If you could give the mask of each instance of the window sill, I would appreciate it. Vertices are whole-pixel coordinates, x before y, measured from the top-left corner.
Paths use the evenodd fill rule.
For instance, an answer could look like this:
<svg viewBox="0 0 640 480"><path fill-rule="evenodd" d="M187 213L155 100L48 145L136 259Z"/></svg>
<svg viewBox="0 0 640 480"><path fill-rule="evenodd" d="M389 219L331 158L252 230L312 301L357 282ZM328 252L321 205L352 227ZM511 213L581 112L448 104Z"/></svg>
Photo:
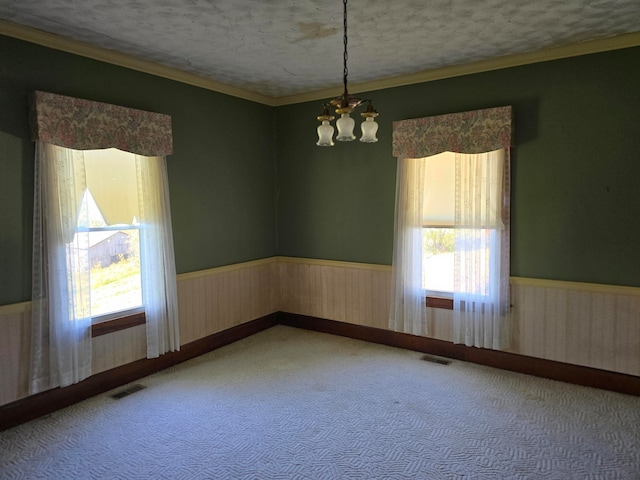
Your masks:
<svg viewBox="0 0 640 480"><path fill-rule="evenodd" d="M145 312L143 311L121 317L107 320L101 322L97 322L92 325L91 334L92 338L116 332L122 330L145 324L146 320Z"/></svg>
<svg viewBox="0 0 640 480"><path fill-rule="evenodd" d="M426 305L427 307L443 309L449 310L453 310L453 298L426 296Z"/></svg>

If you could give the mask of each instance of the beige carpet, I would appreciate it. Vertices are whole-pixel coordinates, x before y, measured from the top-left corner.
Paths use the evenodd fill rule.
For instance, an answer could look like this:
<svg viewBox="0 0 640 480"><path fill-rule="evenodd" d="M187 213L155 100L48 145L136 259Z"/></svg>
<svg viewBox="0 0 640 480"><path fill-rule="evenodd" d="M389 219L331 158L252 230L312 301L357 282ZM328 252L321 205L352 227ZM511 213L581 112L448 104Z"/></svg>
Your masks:
<svg viewBox="0 0 640 480"><path fill-rule="evenodd" d="M525 376L457 361L445 366L420 360L421 354L318 333L279 326L139 381L148 388L118 400L111 397L118 389L0 434L0 478L123 479L640 479L640 398Z"/></svg>

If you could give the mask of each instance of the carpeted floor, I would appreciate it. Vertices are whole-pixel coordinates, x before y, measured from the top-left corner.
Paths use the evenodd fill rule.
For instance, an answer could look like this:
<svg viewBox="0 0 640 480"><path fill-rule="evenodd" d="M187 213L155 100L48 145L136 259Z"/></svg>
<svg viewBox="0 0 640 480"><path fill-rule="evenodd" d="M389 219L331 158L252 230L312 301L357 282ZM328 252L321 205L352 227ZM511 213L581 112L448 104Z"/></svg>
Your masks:
<svg viewBox="0 0 640 480"><path fill-rule="evenodd" d="M640 398L526 376L456 361L446 366L421 360L422 354L319 333L278 326L137 382L148 387L116 401L110 396L124 387L0 434L0 478L121 479L594 479L640 479Z"/></svg>

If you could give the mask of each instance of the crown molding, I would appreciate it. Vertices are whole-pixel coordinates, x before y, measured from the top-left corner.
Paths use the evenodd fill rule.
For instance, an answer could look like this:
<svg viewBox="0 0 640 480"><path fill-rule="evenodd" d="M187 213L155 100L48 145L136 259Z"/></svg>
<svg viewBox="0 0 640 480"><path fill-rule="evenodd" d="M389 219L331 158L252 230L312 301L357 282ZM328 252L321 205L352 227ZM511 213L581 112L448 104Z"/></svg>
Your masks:
<svg viewBox="0 0 640 480"><path fill-rule="evenodd" d="M262 104L275 107L320 100L334 97L342 93L342 87L335 87L304 93L275 98L246 90L160 64L99 47L0 19L0 34L59 50L131 69ZM513 67L583 55L640 46L640 32L635 32L562 46L552 47L524 53L510 55L458 65L440 68L378 80L350 84L350 93L366 92L415 84Z"/></svg>
<svg viewBox="0 0 640 480"><path fill-rule="evenodd" d="M515 54L458 65L439 68L372 81L349 84L349 93L360 93L421 83L485 72L530 64L633 47L640 46L640 32L631 33L568 45L547 48L525 53ZM331 88L277 98L275 106L281 106L319 100L336 97L342 93L342 87L337 86Z"/></svg>
<svg viewBox="0 0 640 480"><path fill-rule="evenodd" d="M125 54L95 46L86 43L6 21L0 20L0 34L81 56L123 67L164 78L239 98L271 106L277 106L274 98L246 90L157 63L141 59Z"/></svg>

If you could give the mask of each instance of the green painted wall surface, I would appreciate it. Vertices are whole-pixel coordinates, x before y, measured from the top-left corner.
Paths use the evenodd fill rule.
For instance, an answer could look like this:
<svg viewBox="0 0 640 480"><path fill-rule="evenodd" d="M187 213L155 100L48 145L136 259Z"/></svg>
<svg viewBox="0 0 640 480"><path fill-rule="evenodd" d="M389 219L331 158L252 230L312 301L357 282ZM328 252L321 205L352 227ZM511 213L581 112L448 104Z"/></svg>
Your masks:
<svg viewBox="0 0 640 480"><path fill-rule="evenodd" d="M512 104L515 112L515 143L512 156L512 218L511 272L514 276L636 286L640 286L640 133L640 48L630 48L373 92L359 96L372 99L380 112L378 144L366 145L354 142L327 148L315 147L316 116L321 112L321 101L282 107L277 110L278 206L278 255L386 264L391 264L395 194L396 161L391 152L392 121Z"/></svg>
<svg viewBox="0 0 640 480"><path fill-rule="evenodd" d="M0 305L30 300L33 173L33 146L28 131L27 94L36 89L164 113L172 116L175 151L168 162L177 269L181 273L275 255L284 255L383 264L391 264L396 166L391 143L392 121L502 105L513 105L515 114L515 141L512 164L512 274L516 276L640 286L640 226L637 221L640 216L640 135L640 47L525 66L363 94L373 99L380 115L379 143L368 146L355 142L328 148L315 147L315 130L321 102L312 102L275 109L134 71L0 36Z"/></svg>
<svg viewBox="0 0 640 480"><path fill-rule="evenodd" d="M276 253L275 161L274 108L243 100L9 38L0 36L0 305L29 300L31 296L31 261L34 145L29 138L27 96L32 90L41 90L172 115L175 153L167 158L177 270L181 273L272 256Z"/></svg>

